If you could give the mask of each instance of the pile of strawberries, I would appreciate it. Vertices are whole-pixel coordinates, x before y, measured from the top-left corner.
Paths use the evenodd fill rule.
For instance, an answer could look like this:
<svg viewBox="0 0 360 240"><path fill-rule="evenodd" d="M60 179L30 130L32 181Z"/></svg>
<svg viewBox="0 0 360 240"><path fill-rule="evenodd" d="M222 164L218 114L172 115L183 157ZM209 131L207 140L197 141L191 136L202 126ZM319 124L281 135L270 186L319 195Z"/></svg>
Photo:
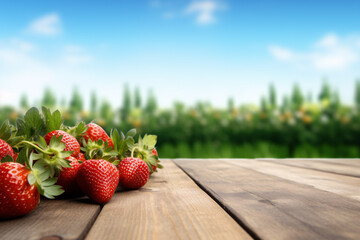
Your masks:
<svg viewBox="0 0 360 240"><path fill-rule="evenodd" d="M62 194L71 197L85 195L95 202L103 204L109 201L118 187L128 189L138 189L145 185L150 175L161 167L155 147L157 139L155 135L138 136L138 142L135 142L136 129L132 129L125 134L116 129L112 130L110 136L97 124L80 122L73 127L65 126L58 110L52 112L47 108L43 107L41 112L36 108L29 109L23 118L18 118L15 125L10 124L8 120L3 123L0 129L0 219L10 219L28 214L36 208L40 200L40 195L52 199Z"/></svg>

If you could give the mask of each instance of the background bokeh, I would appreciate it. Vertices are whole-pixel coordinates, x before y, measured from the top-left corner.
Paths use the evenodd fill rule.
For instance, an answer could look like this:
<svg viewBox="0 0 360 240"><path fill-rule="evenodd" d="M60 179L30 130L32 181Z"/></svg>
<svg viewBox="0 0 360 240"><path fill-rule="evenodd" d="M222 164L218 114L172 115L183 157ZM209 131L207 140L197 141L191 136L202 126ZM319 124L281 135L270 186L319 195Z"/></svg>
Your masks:
<svg viewBox="0 0 360 240"><path fill-rule="evenodd" d="M94 119L108 131L114 126L125 132L134 126L141 132L158 134L158 152L163 157L359 157L360 105L360 43L359 18L360 1L315 1L290 2L286 1L185 0L115 1L26 1L14 0L2 4L0 12L0 121L7 119L13 121L30 107L44 105L54 109L60 108L68 125L80 120L88 122Z"/></svg>

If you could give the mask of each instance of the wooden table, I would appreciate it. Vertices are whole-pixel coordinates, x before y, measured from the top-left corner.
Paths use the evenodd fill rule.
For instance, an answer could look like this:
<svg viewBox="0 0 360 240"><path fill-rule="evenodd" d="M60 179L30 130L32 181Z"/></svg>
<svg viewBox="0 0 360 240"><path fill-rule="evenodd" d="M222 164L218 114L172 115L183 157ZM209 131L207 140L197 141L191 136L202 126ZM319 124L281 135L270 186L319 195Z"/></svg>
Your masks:
<svg viewBox="0 0 360 240"><path fill-rule="evenodd" d="M91 202L85 197L76 199L58 200L43 200L34 212L22 218L0 222L0 239L85 239L89 240L110 239L287 239L360 239L360 159L284 159L280 160L270 159L177 159L173 160L162 160L165 169L153 175L145 186L138 190L117 192L108 204L102 206Z"/></svg>

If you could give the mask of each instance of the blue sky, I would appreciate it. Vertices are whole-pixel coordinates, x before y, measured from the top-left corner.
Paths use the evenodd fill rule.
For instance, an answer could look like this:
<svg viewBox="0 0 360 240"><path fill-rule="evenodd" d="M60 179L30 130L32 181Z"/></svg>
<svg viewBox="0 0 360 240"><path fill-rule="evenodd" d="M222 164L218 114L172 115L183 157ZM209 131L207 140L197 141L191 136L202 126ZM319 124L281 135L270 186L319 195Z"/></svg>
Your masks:
<svg viewBox="0 0 360 240"><path fill-rule="evenodd" d="M226 106L229 97L234 98L236 103L258 103L262 95L266 94L270 83L275 85L280 96L290 93L294 83L298 83L305 92L311 92L316 99L324 78L339 92L345 103L352 103L355 80L360 77L360 32L359 1L239 1L194 0L106 1L13 1L2 2L0 16L0 104L18 105L20 96L26 92L31 103L42 98L44 86L56 91L59 99L65 98L69 102L74 86L78 87L85 99L89 99L90 93L95 90L101 99L106 99L116 106L120 106L124 86L127 82L131 89L139 86L145 99L149 89L153 89L159 101L160 106L167 107L177 100L192 104L199 100L212 102L215 106Z"/></svg>

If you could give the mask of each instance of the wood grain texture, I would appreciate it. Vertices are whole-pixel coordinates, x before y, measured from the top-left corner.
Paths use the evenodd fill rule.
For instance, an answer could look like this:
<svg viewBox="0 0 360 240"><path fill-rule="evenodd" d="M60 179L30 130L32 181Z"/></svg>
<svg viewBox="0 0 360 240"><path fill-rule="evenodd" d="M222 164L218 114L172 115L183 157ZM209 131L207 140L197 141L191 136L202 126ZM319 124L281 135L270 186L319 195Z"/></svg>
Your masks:
<svg viewBox="0 0 360 240"><path fill-rule="evenodd" d="M111 201L105 205L100 214L86 238L87 240L110 239L224 239L250 239L249 235L214 201L204 192L182 171L171 160L162 160L164 169L153 175L145 186L139 190L128 191L116 193Z"/></svg>
<svg viewBox="0 0 360 240"><path fill-rule="evenodd" d="M56 200L42 200L37 208L30 214L20 218L12 220L0 221L0 239L8 240L13 239L21 240L54 239L62 239L66 240L83 239L93 223L100 211L100 205L90 203L89 199L80 199Z"/></svg>
<svg viewBox="0 0 360 240"><path fill-rule="evenodd" d="M334 161L329 159L319 160L315 160L307 159L309 160L297 159L271 159L266 160L269 161L280 164L299 167L303 168L312 169L320 171L332 173L360 178L360 171L359 160L341 159L338 161Z"/></svg>
<svg viewBox="0 0 360 240"><path fill-rule="evenodd" d="M316 188L341 195L347 197L355 199L360 200L360 178L353 177L342 175L325 172L309 169L286 165L278 164L270 161L258 160L253 160L242 159L240 160L223 160L233 164L238 165L244 167L263 173L275 176L289 180L299 183L309 185ZM337 163L335 159L332 163Z"/></svg>
<svg viewBox="0 0 360 240"><path fill-rule="evenodd" d="M253 232L262 239L360 239L360 202L339 195L316 189L312 187L265 174L219 160L176 160L174 161L225 207L232 211L237 218Z"/></svg>

